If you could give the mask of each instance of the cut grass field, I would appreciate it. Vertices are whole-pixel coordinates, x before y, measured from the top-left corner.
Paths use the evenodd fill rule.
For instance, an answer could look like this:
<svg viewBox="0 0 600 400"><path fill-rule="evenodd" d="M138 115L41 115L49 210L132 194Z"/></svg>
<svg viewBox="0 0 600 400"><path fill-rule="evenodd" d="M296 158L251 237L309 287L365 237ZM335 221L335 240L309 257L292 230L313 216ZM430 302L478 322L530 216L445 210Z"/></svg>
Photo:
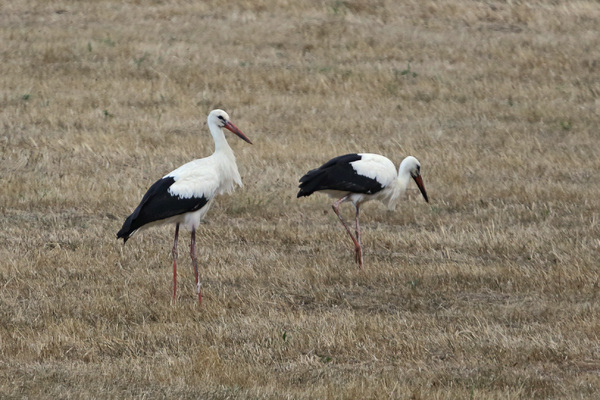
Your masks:
<svg viewBox="0 0 600 400"><path fill-rule="evenodd" d="M0 398L392 398L439 399L596 398L600 392L600 152L599 5L597 1L347 1L71 2L15 1L0 6ZM181 164L210 154L214 147L204 120L212 108L224 108L254 146L229 135L245 186L216 200L197 236L204 304L197 306L186 231L180 235L180 288L177 305L170 305L172 226L148 230L123 245L114 236L150 184ZM373 203L362 208L365 271L354 264L351 244L323 194L296 200L298 177L336 155L360 151L385 154L397 164L408 154L419 158L431 203L426 204L413 184L395 212Z"/></svg>

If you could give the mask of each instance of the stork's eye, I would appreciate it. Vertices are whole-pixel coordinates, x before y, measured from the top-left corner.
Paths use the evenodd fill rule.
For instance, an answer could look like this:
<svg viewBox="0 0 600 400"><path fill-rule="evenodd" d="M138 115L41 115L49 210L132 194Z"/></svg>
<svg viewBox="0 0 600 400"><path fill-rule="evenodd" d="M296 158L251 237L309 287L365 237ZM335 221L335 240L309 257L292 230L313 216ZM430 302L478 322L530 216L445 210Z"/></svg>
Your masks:
<svg viewBox="0 0 600 400"><path fill-rule="evenodd" d="M223 121L224 121L224 117L221 115L219 115L218 118Z"/></svg>

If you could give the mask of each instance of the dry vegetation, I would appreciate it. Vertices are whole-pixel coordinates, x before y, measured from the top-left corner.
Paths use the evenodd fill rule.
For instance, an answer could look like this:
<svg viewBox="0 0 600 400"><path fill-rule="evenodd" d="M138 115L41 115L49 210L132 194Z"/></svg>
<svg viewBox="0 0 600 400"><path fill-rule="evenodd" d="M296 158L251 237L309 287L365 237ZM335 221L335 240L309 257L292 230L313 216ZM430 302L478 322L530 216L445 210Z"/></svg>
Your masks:
<svg viewBox="0 0 600 400"><path fill-rule="evenodd" d="M412 398L416 399L597 398L600 388L600 259L599 5L597 1L295 1L31 1L17 0L0 4L0 398ZM254 141L253 147L230 135L246 187L216 201L198 235L205 298L202 308L196 304L190 260L182 249L179 302L170 305L172 227L149 230L123 246L114 235L152 181L182 163L211 154L213 145L205 123L206 114L216 106L228 110L234 122ZM426 205L413 188L395 213L375 203L364 207L365 272L357 271L350 243L324 196L295 199L297 180L307 170L338 154L359 151L379 152L398 162L408 153L419 157L432 203ZM179 242L188 245L188 233Z"/></svg>

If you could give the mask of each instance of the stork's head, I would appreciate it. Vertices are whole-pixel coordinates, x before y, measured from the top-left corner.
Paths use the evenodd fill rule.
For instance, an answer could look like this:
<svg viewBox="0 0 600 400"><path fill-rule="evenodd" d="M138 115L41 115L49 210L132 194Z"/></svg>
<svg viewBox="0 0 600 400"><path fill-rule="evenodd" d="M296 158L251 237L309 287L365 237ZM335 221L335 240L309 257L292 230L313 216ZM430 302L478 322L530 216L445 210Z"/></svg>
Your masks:
<svg viewBox="0 0 600 400"><path fill-rule="evenodd" d="M399 174L408 173L413 178L424 198L428 203L428 198L424 184L422 179L420 170L421 166L419 161L413 156L407 156L402 162L399 169Z"/></svg>
<svg viewBox="0 0 600 400"><path fill-rule="evenodd" d="M209 113L207 120L209 126L214 125L220 128L224 128L232 132L248 143L252 144L252 142L234 125L230 122L229 115L224 111L220 109L215 109Z"/></svg>

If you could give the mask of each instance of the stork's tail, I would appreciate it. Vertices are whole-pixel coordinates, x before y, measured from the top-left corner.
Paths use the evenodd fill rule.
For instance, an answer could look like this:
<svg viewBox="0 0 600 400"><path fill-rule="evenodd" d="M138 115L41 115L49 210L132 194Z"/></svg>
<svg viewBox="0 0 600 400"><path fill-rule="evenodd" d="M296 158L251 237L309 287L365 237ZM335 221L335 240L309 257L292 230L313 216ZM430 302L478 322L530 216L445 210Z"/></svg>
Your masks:
<svg viewBox="0 0 600 400"><path fill-rule="evenodd" d="M301 188L297 195L297 198L308 196L313 193L308 191L307 191L302 188Z"/></svg>
<svg viewBox="0 0 600 400"><path fill-rule="evenodd" d="M297 195L297 198L308 196L315 192L319 187L321 183L322 179L325 175L323 169L315 169L310 171L300 178L300 183L299 187L300 189Z"/></svg>
<svg viewBox="0 0 600 400"><path fill-rule="evenodd" d="M125 221L122 227L117 234L117 239L123 239L124 243L128 242L127 241L133 234L137 229L132 229L132 227L133 215L130 215Z"/></svg>

